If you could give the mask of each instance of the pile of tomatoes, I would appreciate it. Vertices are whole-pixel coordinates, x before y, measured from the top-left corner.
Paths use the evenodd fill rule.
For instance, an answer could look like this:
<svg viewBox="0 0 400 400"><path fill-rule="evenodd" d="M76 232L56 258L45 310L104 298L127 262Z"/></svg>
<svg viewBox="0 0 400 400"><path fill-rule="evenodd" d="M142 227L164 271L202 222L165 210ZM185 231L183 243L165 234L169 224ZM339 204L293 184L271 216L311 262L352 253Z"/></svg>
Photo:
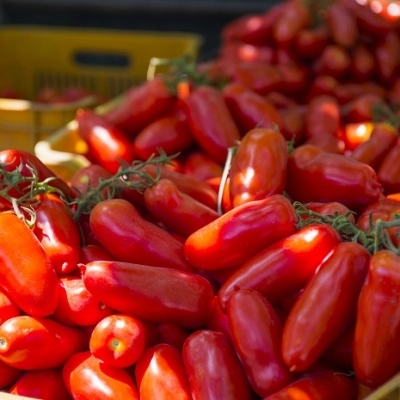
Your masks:
<svg viewBox="0 0 400 400"><path fill-rule="evenodd" d="M400 83L400 31L396 21L389 21L353 0L329 2L286 0L262 14L244 16L228 24L221 33L222 43L218 58L198 65L179 60L171 62L171 70L129 90L119 104L102 115L86 108L77 112L76 121L91 164L77 172L69 181L58 177L33 154L11 149L0 152L0 391L43 399L104 399L267 400L290 399L356 400L383 384L400 370L400 247L400 146L399 131Z"/></svg>

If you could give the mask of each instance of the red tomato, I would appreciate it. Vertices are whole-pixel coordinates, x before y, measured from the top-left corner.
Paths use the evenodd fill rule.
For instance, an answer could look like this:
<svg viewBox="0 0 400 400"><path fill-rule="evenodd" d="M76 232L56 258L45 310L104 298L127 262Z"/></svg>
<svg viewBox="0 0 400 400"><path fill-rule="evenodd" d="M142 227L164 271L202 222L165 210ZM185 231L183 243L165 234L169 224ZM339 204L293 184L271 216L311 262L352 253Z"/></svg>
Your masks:
<svg viewBox="0 0 400 400"><path fill-rule="evenodd" d="M306 138L320 137L329 135L332 136L337 137L339 132L341 123L340 108L338 101L333 96L327 95L320 95L312 98L307 106L306 117Z"/></svg>
<svg viewBox="0 0 400 400"><path fill-rule="evenodd" d="M195 140L202 150L214 158L215 161L223 164L226 160L228 148L233 147L240 139L240 133L228 108L225 103L222 95L216 88L209 86L200 86L191 92L191 94L184 100L184 109L187 117L190 130Z"/></svg>
<svg viewBox="0 0 400 400"><path fill-rule="evenodd" d="M60 279L60 292L57 306L52 316L55 320L63 324L74 326L91 326L96 324L104 318L114 313L114 310L100 302L97 298L90 293L86 288L81 277L68 276Z"/></svg>
<svg viewBox="0 0 400 400"><path fill-rule="evenodd" d="M286 297L295 293L304 287L327 256L329 256L341 240L337 232L330 225L318 224L308 226L287 237L276 242L265 248L247 261L221 286L218 295L223 310L225 310L230 297L238 288L256 289L270 302L274 305Z"/></svg>
<svg viewBox="0 0 400 400"><path fill-rule="evenodd" d="M375 172L370 166L340 154L334 154L325 152L316 146L310 145L302 145L293 151L289 157L288 161L287 180L286 190L291 197L296 200L305 203L314 201L325 202L337 201L343 204L352 210L357 210L377 200L382 194L381 185Z"/></svg>
<svg viewBox="0 0 400 400"><path fill-rule="evenodd" d="M372 78L375 71L375 61L374 56L370 48L365 44L359 41L354 47L351 51L351 76L353 80L358 81L366 81Z"/></svg>
<svg viewBox="0 0 400 400"><path fill-rule="evenodd" d="M400 67L400 38L398 32L390 31L377 43L374 49L376 66L376 70L378 78L378 81L386 85L391 85L398 76L399 71Z"/></svg>
<svg viewBox="0 0 400 400"><path fill-rule="evenodd" d="M180 351L182 350L183 344L189 334L189 330L175 323L171 322L164 322L157 324L158 342L168 344L174 347Z"/></svg>
<svg viewBox="0 0 400 400"><path fill-rule="evenodd" d="M282 194L286 184L286 173L288 154L287 144L283 136L278 129L266 128L257 128L251 130L244 136L233 157L229 174L230 179L229 184L229 189L233 206L236 207L251 201L263 199L275 194Z"/></svg>
<svg viewBox="0 0 400 400"><path fill-rule="evenodd" d="M398 132L393 126L386 123L376 123L374 126L369 139L356 147L350 155L351 158L369 165L376 171L377 171L385 158L396 142L398 137Z"/></svg>
<svg viewBox="0 0 400 400"><path fill-rule="evenodd" d="M121 261L164 267L175 268L184 271L193 271L193 267L189 264L184 255L183 245L178 241L172 237L169 233L143 218L132 204L125 200L121 199L110 199L98 203L92 210L90 217L90 226L95 236L102 245L117 259Z"/></svg>
<svg viewBox="0 0 400 400"><path fill-rule="evenodd" d="M72 398L77 399L90 399L113 400L117 399L132 400L139 400L139 397L136 386L130 375L126 370L106 365L102 363L91 354L90 351L86 351L73 354L64 365L62 370L63 380Z"/></svg>
<svg viewBox="0 0 400 400"><path fill-rule="evenodd" d="M115 257L114 257L106 250L101 246L91 244L87 245L81 246L80 251L80 255L79 262L83 264L85 264L89 262L94 261L102 260L111 261L115 260Z"/></svg>
<svg viewBox="0 0 400 400"><path fill-rule="evenodd" d="M308 59L313 59L317 58L328 44L330 39L330 34L326 24L318 26L303 29L296 35L294 45L296 52L300 57Z"/></svg>
<svg viewBox="0 0 400 400"><path fill-rule="evenodd" d="M350 82L342 83L334 89L334 95L339 103L343 106L345 111L348 106L348 103L353 104L350 102L355 101L356 97L367 95L375 95L383 99L387 96L387 89L381 85L373 81L367 81L365 82Z"/></svg>
<svg viewBox="0 0 400 400"><path fill-rule="evenodd" d="M384 189L384 192L386 195L396 193L400 191L400 165L398 162L400 154L400 139L397 139L396 143L393 146L389 151L383 161L377 172L378 178Z"/></svg>
<svg viewBox="0 0 400 400"><path fill-rule="evenodd" d="M220 400L222 399L239 400L249 400L251 396L250 386L241 364L237 356L234 348L230 340L224 333L207 330L198 330L190 335L185 342L182 351L184 365L187 374L192 395L194 399Z"/></svg>
<svg viewBox="0 0 400 400"><path fill-rule="evenodd" d="M273 27L273 24L278 16L284 11L284 4L275 4L269 8L267 12L263 13L243 15L226 24L222 29L221 34L221 39L224 43L234 41L238 41L251 44L262 45L271 40L271 35Z"/></svg>
<svg viewBox="0 0 400 400"><path fill-rule="evenodd" d="M60 369L43 369L45 370L30 371L26 371L12 386L9 390L8 393L20 396L39 398L43 400L70 400L70 396L63 381L62 374Z"/></svg>
<svg viewBox="0 0 400 400"><path fill-rule="evenodd" d="M53 187L58 190L69 200L73 198L72 190L65 181L60 178L53 172L35 155L26 151L15 149L9 149L0 151L0 163L5 170L9 172L13 171L20 167L21 171L21 175L24 177L32 177L32 172L30 168L32 168L36 171L39 182L42 182L50 178L49 184ZM27 184L19 183L15 190L11 191L11 195L18 197L23 191L27 189Z"/></svg>
<svg viewBox="0 0 400 400"><path fill-rule="evenodd" d="M133 161L134 157L130 142L125 134L92 110L86 109L77 110L76 117L79 133L87 144L88 150L87 154L90 159L102 166L108 171L113 174L117 172L121 165L121 160L129 164Z"/></svg>
<svg viewBox="0 0 400 400"><path fill-rule="evenodd" d="M110 123L127 134L132 137L136 135L139 131L162 115L173 107L176 101L176 98L169 89L162 76L157 76L153 79L145 82L133 87L126 92L120 103L105 114L105 119Z"/></svg>
<svg viewBox="0 0 400 400"><path fill-rule="evenodd" d="M289 200L282 195L276 194L262 200L257 200L246 203L231 210L189 236L184 244L184 251L189 262L197 268L205 270L218 270L236 266L245 262L251 257L270 244L295 232L296 228L296 215L293 207Z"/></svg>
<svg viewBox="0 0 400 400"><path fill-rule="evenodd" d="M398 306L400 289L400 272L398 268L400 257L389 250L381 250L372 256L370 263L367 279L359 296L353 354L354 369L357 380L368 387L375 388L382 384L396 374L400 366L400 350L397 345L400 335L400 314Z"/></svg>
<svg viewBox="0 0 400 400"><path fill-rule="evenodd" d="M80 244L80 234L78 226L74 220L71 211L59 197L53 194L47 194L38 196L39 206L35 207L36 221L35 226L33 231L40 242L51 262L57 274L68 274L76 268L79 260Z"/></svg>
<svg viewBox="0 0 400 400"><path fill-rule="evenodd" d="M342 117L346 123L350 123L369 122L374 119L374 109L378 106L384 109L387 109L387 105L380 94L373 92L369 92L360 94L355 98L349 102L342 106Z"/></svg>
<svg viewBox="0 0 400 400"><path fill-rule="evenodd" d="M283 361L281 351L282 326L274 309L258 291L247 289L239 289L230 296L227 308L227 313L231 335L234 346L243 366L251 386L258 395L265 396L274 393L288 385L294 378ZM250 326L252 330L252 335L247 331Z"/></svg>
<svg viewBox="0 0 400 400"><path fill-rule="evenodd" d="M231 335L228 318L226 314L222 310L217 296L215 296L213 303L212 311L209 318L206 323L205 328L214 331L225 333L229 338Z"/></svg>
<svg viewBox="0 0 400 400"><path fill-rule="evenodd" d="M351 325L325 350L321 358L321 359L329 364L341 369L345 371L353 370L353 349L355 330L355 322L353 321Z"/></svg>
<svg viewBox="0 0 400 400"><path fill-rule="evenodd" d="M145 348L145 328L140 320L132 316L120 314L114 314L105 317L97 323L93 330L89 343L89 347L92 355L106 365L112 366L118 368L126 368L134 364L142 354Z"/></svg>
<svg viewBox="0 0 400 400"><path fill-rule="evenodd" d="M192 400L188 379L184 367L182 357L179 351L171 345L165 344L160 344L147 349L137 361L135 369L135 375L139 393L140 400L152 400L157 398L157 400Z"/></svg>
<svg viewBox="0 0 400 400"><path fill-rule="evenodd" d="M361 244L350 242L344 242L338 244L332 255L321 265L309 282L289 313L284 325L282 340L282 353L284 361L291 371L305 371L314 364L328 347L340 336L355 318L358 298L367 273L370 256L369 252ZM314 305L318 298L318 308Z"/></svg>
<svg viewBox="0 0 400 400"><path fill-rule="evenodd" d="M232 115L240 129L242 135L255 128L272 128L276 126L280 127L283 124L279 113L274 105L269 100L243 85L238 83L230 83L224 87L223 94L225 101Z"/></svg>
<svg viewBox="0 0 400 400"><path fill-rule="evenodd" d="M23 370L14 367L0 360L0 390L7 389L5 388L9 387L16 382L19 377L23 374Z"/></svg>
<svg viewBox="0 0 400 400"><path fill-rule="evenodd" d="M55 271L50 261L38 240L28 226L13 213L3 212L0 215L0 286L17 306L26 313L33 316L46 316L51 314L55 309L58 297L58 279Z"/></svg>
<svg viewBox="0 0 400 400"><path fill-rule="evenodd" d="M207 319L211 311L213 299L213 291L210 282L199 275L181 271L171 268L156 267L129 263L106 261L89 262L86 266L82 266L84 283L88 290L100 301L117 311L153 322L174 322L185 327L200 327Z"/></svg>
<svg viewBox="0 0 400 400"><path fill-rule="evenodd" d="M7 296L5 292L0 290L0 325L7 320L13 317L17 316L21 314L21 311L19 307Z"/></svg>
<svg viewBox="0 0 400 400"><path fill-rule="evenodd" d="M190 196L179 191L173 181L166 179L160 179L156 184L144 191L144 198L146 207L154 217L155 217L169 230L178 234L185 238L199 229L217 219L219 215L216 211L201 203Z"/></svg>
<svg viewBox="0 0 400 400"><path fill-rule="evenodd" d="M142 129L135 138L132 144L134 154L136 155L142 160L146 161L153 155L159 155L159 149L161 149L168 155L172 155L186 150L192 146L193 140L185 117L176 112L161 117L152 122Z"/></svg>
<svg viewBox="0 0 400 400"><path fill-rule="evenodd" d="M225 60L229 60L233 62L237 61L254 62L261 62L268 63L272 62L274 54L274 49L269 45L265 45L265 43L261 45L254 45L237 41L231 42L224 43L223 42L219 50L219 55L221 59Z"/></svg>
<svg viewBox="0 0 400 400"><path fill-rule="evenodd" d="M184 160L183 165L182 173L187 176L203 182L211 178L221 177L223 172L223 167L218 163L214 161L212 157L201 151L197 150L198 151L191 151Z"/></svg>
<svg viewBox="0 0 400 400"><path fill-rule="evenodd" d="M160 167L152 165L148 165L143 168L143 172L147 173L155 179L156 177L168 179L174 182L178 189L182 192L190 196L216 211L217 208L217 192L206 182L200 181L194 178L179 172L173 171L165 167Z"/></svg>
<svg viewBox="0 0 400 400"><path fill-rule="evenodd" d="M265 95L272 91L280 91L282 87L282 82L283 78L279 68L279 66L268 63L257 62L250 63L242 62L238 62L229 67L232 69L229 72L229 78L232 82L241 84L261 95Z"/></svg>
<svg viewBox="0 0 400 400"><path fill-rule="evenodd" d="M335 400L339 399L344 400L354 400L357 394L355 381L353 380L346 374L331 370L325 371L317 371L299 379L289 385L285 388L269 396L266 397L262 400L287 400L295 399L330 400Z"/></svg>
<svg viewBox="0 0 400 400"><path fill-rule="evenodd" d="M81 330L64 325L48 318L21 315L7 320L0 327L0 360L1 360L14 367L26 370L44 369L62 366L67 359L73 354L84 349L87 345L85 336Z"/></svg>
<svg viewBox="0 0 400 400"><path fill-rule="evenodd" d="M275 21L273 28L273 36L279 47L288 47L293 43L298 33L303 29L309 26L311 17L309 9L300 1L286 1L283 12L278 17Z"/></svg>
<svg viewBox="0 0 400 400"><path fill-rule="evenodd" d="M344 78L346 74L350 71L351 64L351 60L350 55L348 50L343 47L336 44L328 44L324 49L320 55L315 61L313 67L314 71L318 74L324 75L328 75L340 80Z"/></svg>
<svg viewBox="0 0 400 400"><path fill-rule="evenodd" d="M352 48L355 44L359 37L359 33L355 16L341 3L338 2L330 4L326 12L325 19L326 17L326 23L329 29L331 35L335 43L346 48Z"/></svg>
<svg viewBox="0 0 400 400"><path fill-rule="evenodd" d="M307 209L315 212L324 216L335 217L333 216L347 215L348 219L353 223L355 223L355 217L353 212L352 214L350 209L344 205L338 202L329 202L325 203L319 202L311 202L306 205Z"/></svg>

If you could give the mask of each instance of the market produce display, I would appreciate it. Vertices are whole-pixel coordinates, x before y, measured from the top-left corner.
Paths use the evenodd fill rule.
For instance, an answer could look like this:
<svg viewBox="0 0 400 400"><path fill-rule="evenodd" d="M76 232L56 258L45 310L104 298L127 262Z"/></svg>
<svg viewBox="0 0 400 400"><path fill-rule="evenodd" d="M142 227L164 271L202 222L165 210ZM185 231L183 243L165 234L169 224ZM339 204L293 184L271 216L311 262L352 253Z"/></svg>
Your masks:
<svg viewBox="0 0 400 400"><path fill-rule="evenodd" d="M84 108L76 113L77 128L86 145L89 164L68 181L56 176L35 154L11 148L0 153L0 391L43 399L179 399L196 400L361 399L400 372L400 250L399 243L400 221L400 26L392 11L378 13L354 0L322 1L286 0L261 14L242 16L222 29L219 57L199 65L186 59L170 60L171 70L130 89L114 109L102 114Z"/></svg>

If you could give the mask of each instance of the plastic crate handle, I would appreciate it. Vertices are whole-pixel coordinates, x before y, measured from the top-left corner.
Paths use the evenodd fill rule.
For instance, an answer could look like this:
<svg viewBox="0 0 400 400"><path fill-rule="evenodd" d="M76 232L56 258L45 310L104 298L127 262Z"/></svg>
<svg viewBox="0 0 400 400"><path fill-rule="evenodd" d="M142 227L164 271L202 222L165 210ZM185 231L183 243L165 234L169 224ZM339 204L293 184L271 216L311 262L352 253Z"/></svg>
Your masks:
<svg viewBox="0 0 400 400"><path fill-rule="evenodd" d="M132 66L134 61L131 56L121 53L110 52L102 51L84 50L80 50L73 53L73 58L75 63L81 66L94 67L103 67L124 68L128 68Z"/></svg>

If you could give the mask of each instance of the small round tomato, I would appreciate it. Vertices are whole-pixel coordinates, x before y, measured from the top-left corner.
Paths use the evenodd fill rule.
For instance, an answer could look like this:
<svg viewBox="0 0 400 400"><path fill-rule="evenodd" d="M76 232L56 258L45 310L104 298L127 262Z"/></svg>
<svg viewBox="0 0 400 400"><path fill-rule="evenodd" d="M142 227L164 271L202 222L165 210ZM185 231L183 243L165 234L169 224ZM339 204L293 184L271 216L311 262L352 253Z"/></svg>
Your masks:
<svg viewBox="0 0 400 400"><path fill-rule="evenodd" d="M145 348L145 329L141 321L137 318L127 315L119 314L115 314L106 317L96 325L92 333L89 343L89 347L92 354L99 360L108 365L119 368L125 368L133 364L139 359Z"/></svg>

